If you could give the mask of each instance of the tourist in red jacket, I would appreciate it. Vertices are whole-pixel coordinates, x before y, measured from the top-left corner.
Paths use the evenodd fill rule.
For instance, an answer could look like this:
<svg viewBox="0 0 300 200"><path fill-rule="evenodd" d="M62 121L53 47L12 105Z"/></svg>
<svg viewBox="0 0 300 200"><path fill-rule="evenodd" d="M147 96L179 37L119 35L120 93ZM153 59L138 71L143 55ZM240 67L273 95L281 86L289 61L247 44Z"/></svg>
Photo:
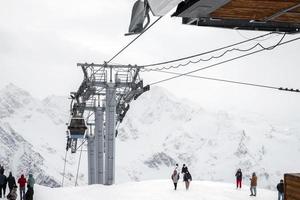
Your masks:
<svg viewBox="0 0 300 200"><path fill-rule="evenodd" d="M23 174L22 174L20 178L18 180L19 187L20 193L20 200L25 200L25 187L27 182L26 179Z"/></svg>

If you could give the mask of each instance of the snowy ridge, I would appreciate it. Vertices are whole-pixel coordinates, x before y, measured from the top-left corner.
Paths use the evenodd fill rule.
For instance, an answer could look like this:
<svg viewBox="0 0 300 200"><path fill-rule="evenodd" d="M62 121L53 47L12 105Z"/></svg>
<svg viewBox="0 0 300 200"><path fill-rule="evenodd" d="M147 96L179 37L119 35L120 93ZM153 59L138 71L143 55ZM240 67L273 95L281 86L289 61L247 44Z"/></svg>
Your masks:
<svg viewBox="0 0 300 200"><path fill-rule="evenodd" d="M225 182L233 182L236 168L242 168L244 175L244 183L249 184L248 176L255 171L258 176L259 187L273 188L285 172L297 172L300 166L299 158L300 154L300 128L298 124L282 124L269 120L258 114L239 114L228 111L213 111L207 110L194 103L178 99L162 88L154 87L148 92L140 96L138 100L132 102L130 109L119 128L116 149L116 183L154 179L169 179L175 163L187 164L195 180L209 180ZM50 96L42 100L35 99L27 92L11 84L0 91L0 132L1 138L11 137L11 139L0 139L0 146L6 150L0 152L0 162L5 163L16 175L22 172L16 166L30 166L28 170L35 168L36 176L46 176L53 181L52 186L61 184L65 145L65 139L66 123L69 119L69 102L67 97ZM79 154L73 155L68 154L66 170L65 185L74 185ZM79 186L87 183L87 155L83 151L79 175ZM24 160L17 159L24 154L21 149L30 151L29 155L35 157ZM285 159L288 154L289 160ZM293 163L288 161L293 159ZM25 149L23 143L26 143Z"/></svg>

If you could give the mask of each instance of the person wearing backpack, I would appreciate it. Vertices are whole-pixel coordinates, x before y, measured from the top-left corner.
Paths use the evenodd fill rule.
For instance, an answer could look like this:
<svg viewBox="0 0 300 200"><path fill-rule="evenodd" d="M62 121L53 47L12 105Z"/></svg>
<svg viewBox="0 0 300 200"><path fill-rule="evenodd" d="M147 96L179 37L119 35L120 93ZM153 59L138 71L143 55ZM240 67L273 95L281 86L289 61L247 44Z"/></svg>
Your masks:
<svg viewBox="0 0 300 200"><path fill-rule="evenodd" d="M10 172L8 178L7 176L7 181L9 189L9 191L10 193L15 185L16 187L16 181L14 176L12 176L12 172Z"/></svg>
<svg viewBox="0 0 300 200"><path fill-rule="evenodd" d="M171 177L172 180L174 185L174 190L178 189L177 188L177 185L178 181L180 178L179 174L176 169L175 169L172 174Z"/></svg>

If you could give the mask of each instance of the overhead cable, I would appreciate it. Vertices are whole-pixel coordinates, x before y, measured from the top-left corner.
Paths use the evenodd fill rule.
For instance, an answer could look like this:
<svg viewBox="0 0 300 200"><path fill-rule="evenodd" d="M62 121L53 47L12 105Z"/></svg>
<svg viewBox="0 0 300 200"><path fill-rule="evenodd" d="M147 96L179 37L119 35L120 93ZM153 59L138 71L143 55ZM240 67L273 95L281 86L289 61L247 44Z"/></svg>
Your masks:
<svg viewBox="0 0 300 200"><path fill-rule="evenodd" d="M233 51L245 52L250 51L254 49L259 46L262 49L267 50L271 50L278 46L278 44L280 44L284 38L286 34L284 33L280 40L274 45L269 47L265 47L259 43L258 43L251 47L246 49L242 49L236 48L229 49L225 51L221 54L217 56L211 56L211 57L207 59L203 59L201 58L195 61L193 61L191 60L183 64L173 65L165 67L148 69L142 69L142 71L151 71L164 70L168 70L172 68L178 68L184 66L186 66L190 64L194 64L198 63L202 61L209 61L213 59L217 59L222 57L226 54ZM215 50L210 51L199 54L195 54L198 55L204 55L210 53ZM174 60L172 61L167 61L163 63L165 64L175 62ZM223 47L216 50L217 51L219 51L224 48L227 48L228 46L227 47ZM191 57L191 56L187 56L189 57L184 57L187 59ZM186 59L180 58L180 60L184 60ZM176 61L179 61L179 59L176 59ZM196 56L194 55L192 56L194 57ZM243 42L245 42L244 40ZM234 43L233 45L235 45ZM154 66L153 64L152 66Z"/></svg>
<svg viewBox="0 0 300 200"><path fill-rule="evenodd" d="M109 60L106 62L108 64L109 63L114 59L122 52L128 47L142 35L148 30L162 18L162 16L158 18L153 22L153 23L144 30L136 37L124 47Z"/></svg>
<svg viewBox="0 0 300 200"><path fill-rule="evenodd" d="M251 86L255 87L259 87L264 88L273 89L285 91L296 92L300 92L300 90L298 89L288 88L272 86L265 85L259 84L250 83L246 82L236 81L229 80L217 78L207 77L195 75L186 74L184 76L196 78L208 80L223 82L235 84ZM168 71L156 71L154 72L159 72L164 73L176 75L181 75L181 73L172 72Z"/></svg>
<svg viewBox="0 0 300 200"><path fill-rule="evenodd" d="M153 85L168 81L174 79L187 75L203 70L207 69L227 63L244 57L250 56L250 55L258 53L266 50L266 48L262 49L260 49L246 54L234 57L235 58L228 59L224 61L209 65L205 67L199 68L188 72L171 77L154 82L148 85ZM284 42L282 42L276 46L280 46L289 43L293 42L300 39L300 37L298 37Z"/></svg>

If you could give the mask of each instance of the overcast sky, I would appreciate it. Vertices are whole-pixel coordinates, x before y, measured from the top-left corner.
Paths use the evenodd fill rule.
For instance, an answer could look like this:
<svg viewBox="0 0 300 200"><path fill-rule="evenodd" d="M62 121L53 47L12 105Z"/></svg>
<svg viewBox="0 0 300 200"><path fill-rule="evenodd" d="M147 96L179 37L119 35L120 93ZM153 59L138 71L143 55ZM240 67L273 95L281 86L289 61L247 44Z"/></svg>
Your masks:
<svg viewBox="0 0 300 200"><path fill-rule="evenodd" d="M76 67L76 62L87 62L102 63L110 58L135 36L125 37L129 23L133 0L28 0L24 1L14 0L1 1L0 12L0 89L9 83L13 83L22 88L26 89L36 97L43 98L51 94L60 95L68 95L70 91L76 90L82 80L82 71ZM170 18L168 14L112 62L126 64L144 64L176 58L202 52L260 35L265 32L229 30L182 25L180 18ZM167 89L179 97L189 99L204 107L251 112L257 112L283 120L300 121L300 94L257 88L183 77L157 85ZM290 44L278 47L271 51L266 51L210 69L196 73L198 75L283 87L300 88L299 72L300 40ZM142 74L145 83L150 83L170 76L168 75L152 72ZM276 44L282 36L277 35L260 42L266 46ZM217 61L209 62L203 62L193 66L180 69L179 72L187 71L199 67L206 66ZM285 40L300 36L300 35L286 35ZM240 48L247 48L259 41L255 41ZM224 58L229 58L238 54L232 53Z"/></svg>

